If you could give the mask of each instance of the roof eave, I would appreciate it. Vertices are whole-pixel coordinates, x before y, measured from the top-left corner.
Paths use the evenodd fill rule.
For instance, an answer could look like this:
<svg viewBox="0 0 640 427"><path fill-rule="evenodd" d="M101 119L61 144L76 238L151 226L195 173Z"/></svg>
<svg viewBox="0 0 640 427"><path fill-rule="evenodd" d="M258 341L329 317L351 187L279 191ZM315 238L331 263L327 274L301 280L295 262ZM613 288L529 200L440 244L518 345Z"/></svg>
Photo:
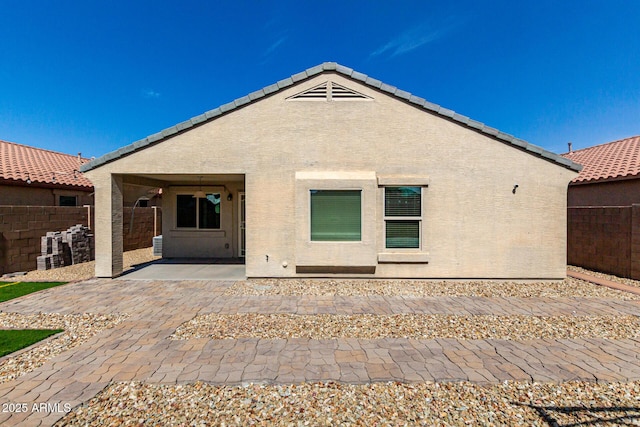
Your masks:
<svg viewBox="0 0 640 427"><path fill-rule="evenodd" d="M92 186L78 185L57 183L43 182L34 180L30 183L23 180L8 179L6 178L0 177L0 185L6 185L23 187L42 188L69 190L87 192L92 192L95 188Z"/></svg>
<svg viewBox="0 0 640 427"><path fill-rule="evenodd" d="M636 174L632 175L628 175L620 176L594 179L575 181L571 181L569 185L574 186L596 184L624 181L632 180L636 179L640 179L640 174Z"/></svg>

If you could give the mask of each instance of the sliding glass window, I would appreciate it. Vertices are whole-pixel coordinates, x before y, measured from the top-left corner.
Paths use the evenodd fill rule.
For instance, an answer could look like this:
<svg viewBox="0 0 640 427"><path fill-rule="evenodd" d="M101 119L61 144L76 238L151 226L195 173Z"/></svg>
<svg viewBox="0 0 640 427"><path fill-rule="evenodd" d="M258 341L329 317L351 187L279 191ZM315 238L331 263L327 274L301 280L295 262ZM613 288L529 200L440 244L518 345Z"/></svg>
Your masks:
<svg viewBox="0 0 640 427"><path fill-rule="evenodd" d="M177 206L176 213L176 227L181 228L214 229L220 229L220 221L221 199L219 193L212 193L203 198L197 198L190 194L185 194L177 195L176 206Z"/></svg>

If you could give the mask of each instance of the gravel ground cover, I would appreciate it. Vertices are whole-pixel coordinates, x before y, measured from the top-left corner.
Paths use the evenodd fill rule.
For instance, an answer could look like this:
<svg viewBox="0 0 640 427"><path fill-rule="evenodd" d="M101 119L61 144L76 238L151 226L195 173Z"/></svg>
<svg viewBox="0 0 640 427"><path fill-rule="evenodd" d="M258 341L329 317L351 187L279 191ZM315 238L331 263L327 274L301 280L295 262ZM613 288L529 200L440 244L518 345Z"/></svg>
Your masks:
<svg viewBox="0 0 640 427"><path fill-rule="evenodd" d="M270 339L304 338L315 339L353 338L364 339L395 338L432 339L438 338L527 340L533 337L558 339L596 337L618 339L640 337L640 316L530 316L524 315L504 316L482 315L472 316L407 314L385 315L360 314L356 315L334 315L328 314L308 315L243 313L230 315L212 314L198 316L178 328L171 338L176 339L206 338L215 339L259 338Z"/></svg>
<svg viewBox="0 0 640 427"><path fill-rule="evenodd" d="M329 383L311 383L284 385L249 384L242 386L216 386L203 383L168 385L130 382L112 384L90 401L78 407L58 422L58 426L147 425L419 425L433 426L494 425L505 426L640 425L640 382L614 383L569 382L560 384L509 382L491 386L466 383L380 383L360 385ZM405 280L353 280L267 279L240 281L227 290L227 295L374 295L525 297L581 297L632 300L640 297L570 278L564 281L531 283L467 281L459 282ZM638 318L634 316L470 316L420 315L441 335L460 338L507 336L532 339L543 337L578 336L621 337L638 336ZM224 329L232 336L246 334L247 325L263 328L256 335L267 338L294 327L308 334L315 328L330 336L336 335L330 324L338 319L329 315L288 318L284 315L250 314L211 317L199 317L179 328L174 337L184 339L195 333L210 333L214 329ZM120 322L122 316L77 315L78 330L62 340L62 335L35 347L37 354L4 359L0 366L0 382L7 381L42 364L48 358L82 342L82 333L94 334L105 328L98 319L111 326ZM405 328L410 334L416 319L399 316L379 316L355 315L340 319L341 327L366 322L371 335L392 336L390 329ZM94 262L43 272L30 272L19 280L55 280L74 281L92 278ZM37 319L26 316L3 319L6 313L0 313L0 327L17 327L21 324L40 327L60 327L71 331L71 325L59 326L70 319L38 323ZM150 248L125 253L125 267L154 260ZM604 275L607 279L634 286L640 286L640 282Z"/></svg>
<svg viewBox="0 0 640 427"><path fill-rule="evenodd" d="M132 382L113 384L85 405L76 409L59 422L57 426L148 425L199 426L209 425L232 426L258 425L269 426L376 426L399 425L444 426L563 426L596 425L601 426L640 425L640 383L617 384L577 383L550 384L507 382L493 386L481 386L469 383L422 383L418 384L386 383L355 385L332 383L309 383L290 385L247 385L243 387L215 386L202 383L187 385L155 385Z"/></svg>
<svg viewBox="0 0 640 427"><path fill-rule="evenodd" d="M587 274L592 276L609 280L619 283L627 285L636 287L640 290L640 281L632 279L620 277L613 275L597 272L580 267L574 266L568 266L568 270Z"/></svg>
<svg viewBox="0 0 640 427"><path fill-rule="evenodd" d="M94 277L95 273L95 261L82 263L50 270L37 270L26 272L26 274L17 276L11 278L12 281L56 281L71 282L90 279ZM124 271L130 270L133 266L159 259L161 258L153 255L153 248L144 248L136 250L124 252L123 257L124 267Z"/></svg>
<svg viewBox="0 0 640 427"><path fill-rule="evenodd" d="M402 280L308 279L251 279L237 282L225 291L225 295L310 295L317 296L330 295L353 296L361 295L410 296L424 297L429 296L463 296L496 297L584 297L608 299L639 300L640 296L597 285L573 278L568 278L562 281L546 282L532 282L452 281Z"/></svg>
<svg viewBox="0 0 640 427"><path fill-rule="evenodd" d="M41 366L47 361L63 352L80 345L95 335L118 324L128 316L122 315L74 314L41 313L33 315L26 315L15 313L0 312L0 329L64 329L62 333L20 352L0 358L0 383L10 381Z"/></svg>

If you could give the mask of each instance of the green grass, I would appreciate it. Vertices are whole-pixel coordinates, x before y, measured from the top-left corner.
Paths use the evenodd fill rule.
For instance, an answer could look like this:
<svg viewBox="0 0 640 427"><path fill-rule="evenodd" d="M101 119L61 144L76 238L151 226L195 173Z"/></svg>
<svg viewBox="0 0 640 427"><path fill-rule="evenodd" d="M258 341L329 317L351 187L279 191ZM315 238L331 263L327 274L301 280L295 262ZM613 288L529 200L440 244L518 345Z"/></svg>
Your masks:
<svg viewBox="0 0 640 427"><path fill-rule="evenodd" d="M62 329L52 330L43 330L35 329L33 330L0 330L0 357L4 356L29 346L42 340L50 336L63 331ZM67 282L0 282L0 302L2 302L45 289L65 284Z"/></svg>
<svg viewBox="0 0 640 427"><path fill-rule="evenodd" d="M62 332L59 328L58 330L0 330L0 357L4 356L29 346L48 337L57 333Z"/></svg>
<svg viewBox="0 0 640 427"><path fill-rule="evenodd" d="M0 302L2 302L45 289L65 284L67 282L0 282Z"/></svg>

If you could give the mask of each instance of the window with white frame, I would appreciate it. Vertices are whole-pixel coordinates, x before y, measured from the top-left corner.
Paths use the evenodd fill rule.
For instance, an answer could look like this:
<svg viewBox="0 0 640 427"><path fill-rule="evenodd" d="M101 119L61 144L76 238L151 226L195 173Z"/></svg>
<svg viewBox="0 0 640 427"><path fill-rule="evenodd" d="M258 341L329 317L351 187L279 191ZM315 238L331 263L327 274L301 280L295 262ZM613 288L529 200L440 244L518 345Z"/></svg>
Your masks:
<svg viewBox="0 0 640 427"><path fill-rule="evenodd" d="M422 187L416 186L389 186L384 188L384 211L385 233L385 247L393 249L421 249L422 199Z"/></svg>
<svg viewBox="0 0 640 427"><path fill-rule="evenodd" d="M219 193L206 194L206 197L196 197L191 194L181 194L177 195L176 204L176 224L177 228L215 229L220 229L221 198Z"/></svg>
<svg viewBox="0 0 640 427"><path fill-rule="evenodd" d="M310 190L310 205L311 209L310 228L310 241L362 241L361 218L361 190Z"/></svg>

